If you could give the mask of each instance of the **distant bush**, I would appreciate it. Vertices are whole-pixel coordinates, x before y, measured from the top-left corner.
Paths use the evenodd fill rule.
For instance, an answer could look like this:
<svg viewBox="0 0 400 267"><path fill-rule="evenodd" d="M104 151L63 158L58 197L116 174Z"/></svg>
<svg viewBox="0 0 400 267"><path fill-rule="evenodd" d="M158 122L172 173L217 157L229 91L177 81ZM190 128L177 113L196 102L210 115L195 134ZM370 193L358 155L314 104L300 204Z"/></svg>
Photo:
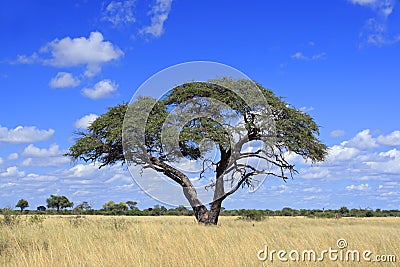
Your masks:
<svg viewBox="0 0 400 267"><path fill-rule="evenodd" d="M261 221L265 219L265 216L261 210L246 210L239 218L240 220L255 221Z"/></svg>

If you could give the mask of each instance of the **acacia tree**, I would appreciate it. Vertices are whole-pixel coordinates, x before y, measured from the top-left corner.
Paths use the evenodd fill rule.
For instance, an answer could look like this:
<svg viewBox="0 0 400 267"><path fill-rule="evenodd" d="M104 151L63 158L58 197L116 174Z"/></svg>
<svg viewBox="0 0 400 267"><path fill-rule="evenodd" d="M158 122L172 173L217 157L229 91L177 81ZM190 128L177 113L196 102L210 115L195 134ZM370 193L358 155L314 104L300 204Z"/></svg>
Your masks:
<svg viewBox="0 0 400 267"><path fill-rule="evenodd" d="M79 137L66 155L89 162L98 162L100 167L121 162L140 166L145 169L151 169L166 176L181 187L184 195L190 204L199 223L210 224L217 224L223 200L245 186L254 187L257 183L257 177L274 176L285 180L291 177L297 172L294 165L287 161L288 153L294 153L314 163L326 159L327 147L318 139L319 127L308 114L291 106L280 98L275 96L272 91L248 80L235 80L223 78L206 82L189 82L175 87L161 99L157 101L148 97L141 97L129 104L121 104L111 108L92 123L87 130L77 133ZM209 210L200 199L193 183L186 174L172 164L180 161L183 158L201 161L203 168L198 178L203 179L210 169L215 175L208 187L213 189L214 194ZM216 149L218 157L214 159L205 158L203 153ZM245 148L251 146L257 141L263 145L254 151ZM231 126L228 122L234 120L236 125ZM204 140L212 140L212 145L207 144ZM260 99L267 102L267 106L261 104ZM257 93L253 94L252 86L256 88ZM173 110L176 116L170 116ZM253 164L254 160L258 160L258 164Z"/></svg>
<svg viewBox="0 0 400 267"><path fill-rule="evenodd" d="M76 209L83 210L88 211L86 210L91 210L92 208L92 206L86 201L83 202L75 207Z"/></svg>
<svg viewBox="0 0 400 267"><path fill-rule="evenodd" d="M57 212L61 209L64 209L70 207L72 208L74 204L74 203L69 201L69 199L65 196L51 195L50 197L46 199L48 209L49 208L54 208L58 211Z"/></svg>
<svg viewBox="0 0 400 267"><path fill-rule="evenodd" d="M132 201L130 200L126 202L126 206L127 204L129 208L131 210L139 209L136 207L137 203L136 201Z"/></svg>
<svg viewBox="0 0 400 267"><path fill-rule="evenodd" d="M25 208L29 207L29 205L28 201L24 199L21 199L17 202L16 207L17 207L21 209L21 214Z"/></svg>

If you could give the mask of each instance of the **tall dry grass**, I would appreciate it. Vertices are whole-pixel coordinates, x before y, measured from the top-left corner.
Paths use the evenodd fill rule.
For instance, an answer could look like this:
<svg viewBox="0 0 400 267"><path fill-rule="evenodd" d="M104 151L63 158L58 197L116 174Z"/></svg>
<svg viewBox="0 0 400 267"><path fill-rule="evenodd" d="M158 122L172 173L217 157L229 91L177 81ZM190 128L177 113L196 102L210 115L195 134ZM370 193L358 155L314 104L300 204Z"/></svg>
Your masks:
<svg viewBox="0 0 400 267"><path fill-rule="evenodd" d="M192 217L114 217L88 216L84 218L78 218L71 216L50 216L42 222L26 217L14 226L0 225L0 266L400 266L400 218L361 218L319 219L283 217L269 218L261 222L248 222L229 217L221 217L219 225L210 227L198 225ZM275 256L273 264L269 259L264 262L258 261L257 252L267 245L269 249L282 250L286 251L312 249L318 252L328 248L337 249L336 241L343 237L348 243L348 249L370 250L376 254L397 255L397 263L333 262L326 259L322 262L280 262Z"/></svg>

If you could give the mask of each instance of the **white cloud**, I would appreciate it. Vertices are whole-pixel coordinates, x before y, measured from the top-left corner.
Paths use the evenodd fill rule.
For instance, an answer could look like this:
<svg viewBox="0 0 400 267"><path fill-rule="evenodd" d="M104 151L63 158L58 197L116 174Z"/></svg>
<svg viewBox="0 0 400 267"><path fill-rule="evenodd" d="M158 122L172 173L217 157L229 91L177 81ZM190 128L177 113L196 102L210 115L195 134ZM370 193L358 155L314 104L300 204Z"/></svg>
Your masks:
<svg viewBox="0 0 400 267"><path fill-rule="evenodd" d="M307 188L303 189L304 192L317 193L321 192L322 191L321 188L313 187L309 187L311 188Z"/></svg>
<svg viewBox="0 0 400 267"><path fill-rule="evenodd" d="M59 150L59 146L56 144L52 144L49 148L49 149L42 148L42 149L36 147L32 144L28 145L21 154L25 157L45 157L58 156L63 154L63 152Z"/></svg>
<svg viewBox="0 0 400 267"><path fill-rule="evenodd" d="M7 159L10 160L17 160L19 158L18 153L12 153L8 155Z"/></svg>
<svg viewBox="0 0 400 267"><path fill-rule="evenodd" d="M59 179L55 176L49 175L40 175L32 173L31 173L22 178L23 181L33 181L38 182L55 181Z"/></svg>
<svg viewBox="0 0 400 267"><path fill-rule="evenodd" d="M389 45L396 43L400 41L400 34L399 34L395 36L390 36L387 31L386 22L387 21L379 21L375 18L371 18L366 21L366 22L364 26L364 29L360 36L364 38L366 43L371 44L376 46Z"/></svg>
<svg viewBox="0 0 400 267"><path fill-rule="evenodd" d="M53 88L58 88L75 87L79 85L80 83L79 79L75 78L71 73L63 72L58 72L56 76L57 77L52 78L50 82L49 81L49 86Z"/></svg>
<svg viewBox="0 0 400 267"><path fill-rule="evenodd" d="M107 21L111 23L115 26L118 26L122 24L134 23L136 20L133 13L136 1L131 1L124 0L122 1L112 1L106 6L104 11L103 12L102 20L103 20Z"/></svg>
<svg viewBox="0 0 400 267"><path fill-rule="evenodd" d="M367 7L373 10L379 14L385 17L389 16L393 11L395 3L395 1L393 0L348 0L353 4Z"/></svg>
<svg viewBox="0 0 400 267"><path fill-rule="evenodd" d="M3 164L4 162L4 161L0 156L0 164Z"/></svg>
<svg viewBox="0 0 400 267"><path fill-rule="evenodd" d="M116 91L119 85L109 79L105 79L95 84L93 88L84 88L82 91L83 94L88 97L95 100L98 99L109 97L112 93Z"/></svg>
<svg viewBox="0 0 400 267"><path fill-rule="evenodd" d="M344 161L347 161L354 158L358 153L359 155L359 151L357 148L351 147L346 147L339 145L335 145L331 147L330 147L328 151L328 153L327 162L332 163L336 163Z"/></svg>
<svg viewBox="0 0 400 267"><path fill-rule="evenodd" d="M306 56L301 52L297 52L291 56L293 59L307 61L312 61L324 59L326 58L326 53L324 52L310 56Z"/></svg>
<svg viewBox="0 0 400 267"><path fill-rule="evenodd" d="M24 143L29 143L46 140L50 139L53 135L55 131L53 129L45 130L41 130L34 126L19 126L14 129L9 129L5 127L0 127L0 142L15 143L13 144Z"/></svg>
<svg viewBox="0 0 400 267"><path fill-rule="evenodd" d="M352 4L363 6L370 9L375 12L376 15L366 20L364 27L360 35L362 39L362 43L365 43L376 46L389 45L396 43L400 41L400 34L394 35L389 33L387 29L387 24L388 18L393 12L396 2L395 0L349 0Z"/></svg>
<svg viewBox="0 0 400 267"><path fill-rule="evenodd" d="M19 171L17 167L15 166L11 166L13 167L8 167L5 172L0 173L0 176L3 177L22 177L26 174L22 171Z"/></svg>
<svg viewBox="0 0 400 267"><path fill-rule="evenodd" d="M378 147L376 140L371 136L369 128L358 133L355 137L348 141L345 141L341 143L342 146L354 148L362 150L367 150L369 149Z"/></svg>
<svg viewBox="0 0 400 267"><path fill-rule="evenodd" d="M21 166L39 166L44 167L55 166L59 166L67 163L71 161L67 157L63 156L64 151L60 150L58 145L52 144L48 149L35 147L32 143L26 147L22 153L22 156L27 158L22 161Z"/></svg>
<svg viewBox="0 0 400 267"><path fill-rule="evenodd" d="M292 54L292 58L300 60L305 60L308 58L306 57L300 52L296 52L293 56Z"/></svg>
<svg viewBox="0 0 400 267"><path fill-rule="evenodd" d="M64 165L71 162L69 158L62 156L54 156L50 157L39 157L35 158L29 157L22 161L21 165L24 166L30 166L49 167L54 167Z"/></svg>
<svg viewBox="0 0 400 267"><path fill-rule="evenodd" d="M377 139L378 143L389 146L400 146L400 131L396 130L398 131L394 131L388 135L380 135Z"/></svg>
<svg viewBox="0 0 400 267"><path fill-rule="evenodd" d="M338 137L344 136L346 133L344 130L335 130L331 132L330 135L330 136L335 138Z"/></svg>
<svg viewBox="0 0 400 267"><path fill-rule="evenodd" d="M43 46L40 52L44 54L49 54L52 56L48 59L44 59L44 63L56 67L70 67L86 65L85 76L92 77L101 71L101 66L105 63L118 59L125 54L117 47L108 41L104 41L103 35L99 32L91 32L89 38L83 37L76 38L66 37L60 40L56 39Z"/></svg>
<svg viewBox="0 0 400 267"><path fill-rule="evenodd" d="M98 167L93 164L88 165L80 164L76 164L78 165L74 166L68 170L68 176L71 177L76 177L80 178L85 177L89 177L93 175L94 173L99 171Z"/></svg>
<svg viewBox="0 0 400 267"><path fill-rule="evenodd" d="M381 152L380 151L379 156L393 158L395 159L398 158L400 159L400 151L396 149L392 149L392 150L385 152Z"/></svg>
<svg viewBox="0 0 400 267"><path fill-rule="evenodd" d="M78 190L74 192L73 195L76 196L85 196L90 194L92 192L85 190Z"/></svg>
<svg viewBox="0 0 400 267"><path fill-rule="evenodd" d="M392 149L392 150L384 152L381 152L378 154L380 158L379 160L366 162L367 165L371 167L371 169L377 172L381 173L385 173L400 174L400 151L396 149Z"/></svg>
<svg viewBox="0 0 400 267"><path fill-rule="evenodd" d="M153 35L155 37L159 37L163 34L164 30L164 24L168 17L171 7L172 0L157 0L155 5L153 6L151 11L149 13L151 16L151 25L148 26L143 28L140 32L140 33Z"/></svg>
<svg viewBox="0 0 400 267"><path fill-rule="evenodd" d="M34 53L30 56L22 55L18 55L16 61L11 63L29 64L32 64L38 62L36 61L40 61L40 59L37 53Z"/></svg>
<svg viewBox="0 0 400 267"><path fill-rule="evenodd" d="M77 120L74 125L76 128L80 128L84 129L88 128L93 121L97 118L98 118L98 115L94 114L88 114Z"/></svg>
<svg viewBox="0 0 400 267"><path fill-rule="evenodd" d="M304 106L304 107L299 108L299 110L306 113L307 112L313 111L314 109L315 108L311 106L309 107Z"/></svg>
<svg viewBox="0 0 400 267"><path fill-rule="evenodd" d="M371 5L376 3L378 1L376 0L348 0L354 4L365 5Z"/></svg>
<svg viewBox="0 0 400 267"><path fill-rule="evenodd" d="M306 179L310 179L327 178L331 177L331 175L329 169L327 168L322 167L318 166L319 167L310 167L306 169L302 169L300 172L299 176L302 178Z"/></svg>
<svg viewBox="0 0 400 267"><path fill-rule="evenodd" d="M131 176L123 174L116 174L109 179L104 182L107 183L112 183L116 181L119 181L131 183L132 181L132 180Z"/></svg>
<svg viewBox="0 0 400 267"><path fill-rule="evenodd" d="M352 185L346 186L346 189L350 191L355 190L364 191L369 189L369 185L367 184L362 184L358 185Z"/></svg>

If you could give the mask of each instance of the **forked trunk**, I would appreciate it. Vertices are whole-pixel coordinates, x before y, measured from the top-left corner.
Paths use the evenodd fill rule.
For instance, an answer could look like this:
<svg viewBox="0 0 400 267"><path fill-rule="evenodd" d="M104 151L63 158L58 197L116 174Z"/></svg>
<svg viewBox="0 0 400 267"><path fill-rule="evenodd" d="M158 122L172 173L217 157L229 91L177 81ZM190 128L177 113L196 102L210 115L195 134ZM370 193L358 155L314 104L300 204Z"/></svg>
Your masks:
<svg viewBox="0 0 400 267"><path fill-rule="evenodd" d="M217 225L218 223L218 219L220 214L221 206L221 202L213 202L210 211L208 210L207 209L204 205L196 207L192 207L195 214L196 220L197 220L199 224L212 225Z"/></svg>
<svg viewBox="0 0 400 267"><path fill-rule="evenodd" d="M221 198L216 200L212 202L210 211L205 207L198 198L196 190L193 188L184 187L183 189L185 197L186 197L192 207L195 216L198 223L208 225L217 225L222 203L223 198L222 200Z"/></svg>

